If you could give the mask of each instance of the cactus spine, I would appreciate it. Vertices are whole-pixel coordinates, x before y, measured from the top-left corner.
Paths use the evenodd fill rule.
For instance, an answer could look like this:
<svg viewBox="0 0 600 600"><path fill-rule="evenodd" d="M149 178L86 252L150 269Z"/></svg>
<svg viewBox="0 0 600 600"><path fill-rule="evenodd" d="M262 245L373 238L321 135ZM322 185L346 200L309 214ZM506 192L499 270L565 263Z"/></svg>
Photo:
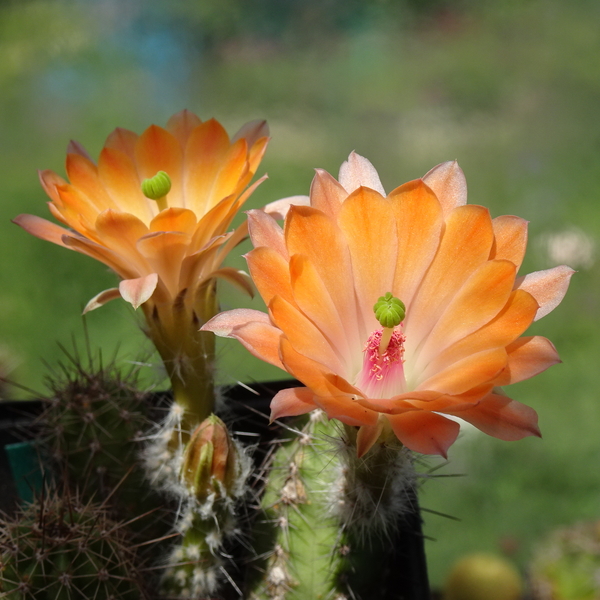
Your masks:
<svg viewBox="0 0 600 600"><path fill-rule="evenodd" d="M130 536L124 525L111 520L103 506L91 503L82 504L77 497L50 492L43 499L35 501L12 519L4 520L0 529L0 595L9 600L23 600L31 598L42 600L64 599L68 600L109 599L139 600L148 597L135 552L128 543Z"/></svg>

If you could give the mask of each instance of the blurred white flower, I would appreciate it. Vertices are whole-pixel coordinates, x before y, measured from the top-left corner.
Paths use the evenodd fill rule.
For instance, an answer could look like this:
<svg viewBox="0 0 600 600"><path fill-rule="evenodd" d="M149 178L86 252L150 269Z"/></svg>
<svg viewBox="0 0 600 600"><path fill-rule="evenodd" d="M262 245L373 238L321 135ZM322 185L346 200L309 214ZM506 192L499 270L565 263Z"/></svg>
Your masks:
<svg viewBox="0 0 600 600"><path fill-rule="evenodd" d="M596 244L592 237L588 235L578 228L574 227L570 227L567 229L553 233L549 232L541 235L536 239L535 244L539 252L543 255L545 260L551 265L568 264L574 268L585 269L591 268L595 262L596 248Z"/></svg>

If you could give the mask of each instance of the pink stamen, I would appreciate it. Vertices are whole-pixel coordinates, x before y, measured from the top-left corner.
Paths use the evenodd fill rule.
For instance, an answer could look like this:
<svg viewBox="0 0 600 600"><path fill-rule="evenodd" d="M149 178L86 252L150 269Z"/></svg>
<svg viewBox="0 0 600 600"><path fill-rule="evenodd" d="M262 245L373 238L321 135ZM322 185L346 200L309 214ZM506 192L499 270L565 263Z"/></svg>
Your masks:
<svg viewBox="0 0 600 600"><path fill-rule="evenodd" d="M363 350L364 354L363 367L357 379L356 386L364 392L367 397L378 398L384 398L399 394L404 391L405 383L403 363L405 337L399 330L394 329L387 347L384 352L380 354L380 346L384 330L377 330L371 334Z"/></svg>

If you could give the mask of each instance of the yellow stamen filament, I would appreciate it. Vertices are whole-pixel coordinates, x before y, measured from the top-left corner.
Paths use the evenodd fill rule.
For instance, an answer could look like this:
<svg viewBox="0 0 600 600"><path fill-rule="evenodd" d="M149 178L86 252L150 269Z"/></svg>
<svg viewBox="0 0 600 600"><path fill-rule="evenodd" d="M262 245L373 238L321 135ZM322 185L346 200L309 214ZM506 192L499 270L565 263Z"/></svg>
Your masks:
<svg viewBox="0 0 600 600"><path fill-rule="evenodd" d="M378 350L379 355L384 355L388 347L392 336L394 331L393 326L392 328L384 327L382 332L382 336L380 342Z"/></svg>
<svg viewBox="0 0 600 600"><path fill-rule="evenodd" d="M158 206L159 212L164 210L168 208L167 196L165 195L155 200Z"/></svg>

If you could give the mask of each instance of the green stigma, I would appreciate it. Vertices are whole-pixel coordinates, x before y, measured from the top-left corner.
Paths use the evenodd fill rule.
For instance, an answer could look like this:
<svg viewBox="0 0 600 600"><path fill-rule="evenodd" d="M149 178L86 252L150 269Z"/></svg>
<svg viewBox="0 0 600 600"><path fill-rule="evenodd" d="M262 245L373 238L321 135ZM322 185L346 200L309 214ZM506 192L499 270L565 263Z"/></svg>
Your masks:
<svg viewBox="0 0 600 600"><path fill-rule="evenodd" d="M400 324L405 319L406 309L404 303L389 292L379 298L373 308L376 317L380 324L385 328L392 328Z"/></svg>
<svg viewBox="0 0 600 600"><path fill-rule="evenodd" d="M171 180L168 174L163 171L159 171L154 177L144 180L141 185L142 191L147 198L157 201L160 211L167 207L166 196L169 192L171 188Z"/></svg>

